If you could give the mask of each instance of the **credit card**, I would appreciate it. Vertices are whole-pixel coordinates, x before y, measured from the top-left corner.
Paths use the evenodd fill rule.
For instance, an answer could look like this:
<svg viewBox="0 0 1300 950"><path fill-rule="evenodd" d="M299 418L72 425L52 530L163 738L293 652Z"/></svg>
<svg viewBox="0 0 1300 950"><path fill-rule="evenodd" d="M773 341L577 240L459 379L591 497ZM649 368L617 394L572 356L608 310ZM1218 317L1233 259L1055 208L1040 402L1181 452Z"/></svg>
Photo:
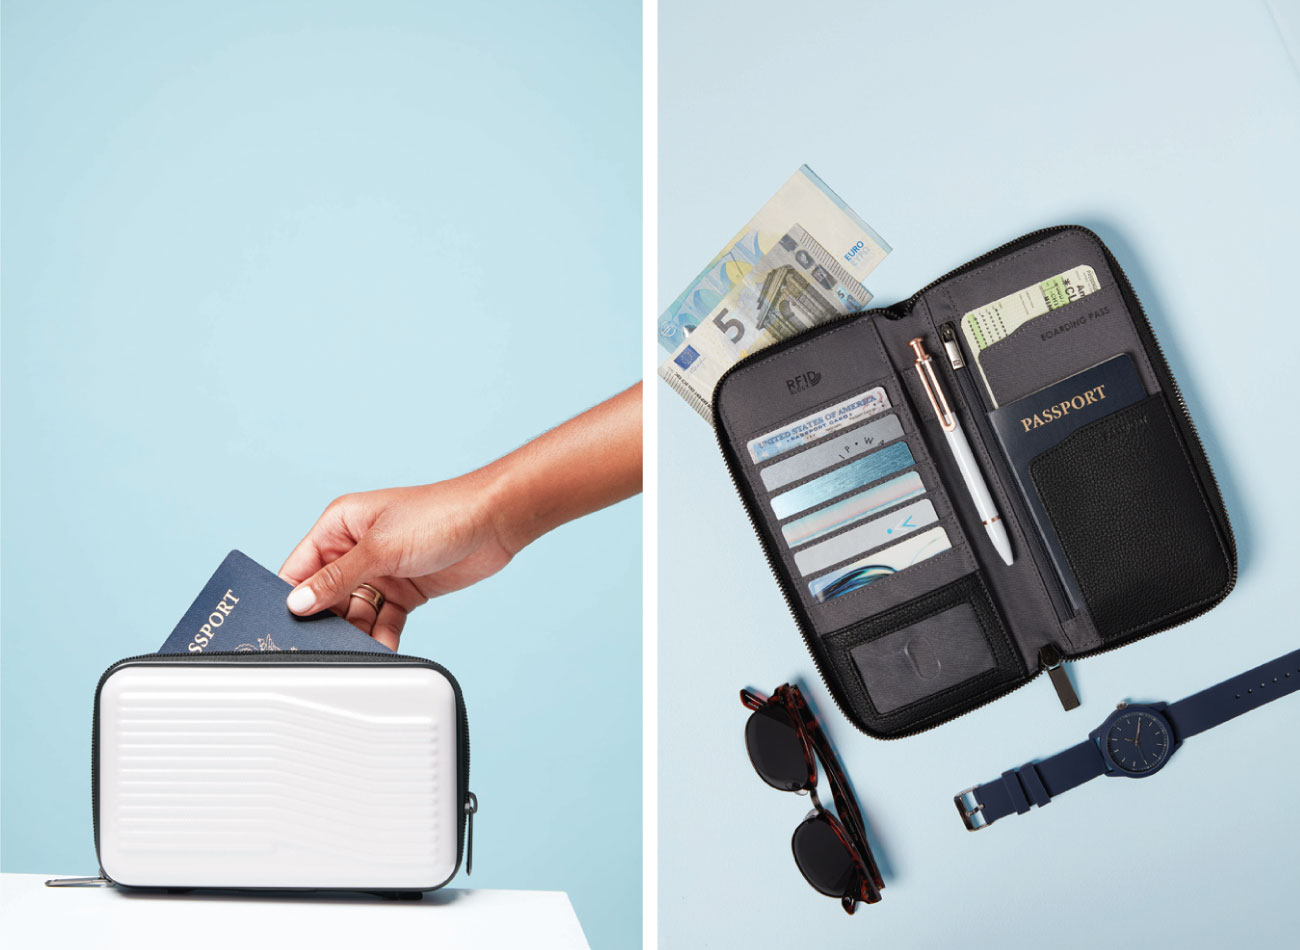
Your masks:
<svg viewBox="0 0 1300 950"><path fill-rule="evenodd" d="M936 522L937 515L931 501L923 499L836 536L796 552L794 560L802 575L806 576L823 570L858 554L871 550Z"/></svg>
<svg viewBox="0 0 1300 950"><path fill-rule="evenodd" d="M912 466L915 461L906 442L899 441L787 491L771 497L770 502L776 518L783 519Z"/></svg>
<svg viewBox="0 0 1300 950"><path fill-rule="evenodd" d="M783 537L788 545L793 548L888 509L923 494L925 489L919 473L912 471L877 485L809 515L782 525Z"/></svg>
<svg viewBox="0 0 1300 950"><path fill-rule="evenodd" d="M968 347L974 358L995 405L997 404L979 359L980 351L1007 337L1026 323L1042 315L1065 306L1100 289L1100 284L1093 268L1088 265L1081 265L966 313L960 322Z"/></svg>
<svg viewBox="0 0 1300 950"><path fill-rule="evenodd" d="M890 407L888 397L883 387L877 387L864 393L851 397L836 405L819 411L748 442L747 446L753 462L758 463L811 443L825 436L848 427L854 423Z"/></svg>
<svg viewBox="0 0 1300 950"><path fill-rule="evenodd" d="M773 463L759 472L765 487L770 491L780 488L843 461L863 454L902 436L902 427L897 415L892 413L861 427L843 434L788 458Z"/></svg>
<svg viewBox="0 0 1300 950"><path fill-rule="evenodd" d="M940 527L935 527L871 554L809 583L809 590L816 600L823 603L860 589L882 578L896 573L950 549L951 545L946 531Z"/></svg>

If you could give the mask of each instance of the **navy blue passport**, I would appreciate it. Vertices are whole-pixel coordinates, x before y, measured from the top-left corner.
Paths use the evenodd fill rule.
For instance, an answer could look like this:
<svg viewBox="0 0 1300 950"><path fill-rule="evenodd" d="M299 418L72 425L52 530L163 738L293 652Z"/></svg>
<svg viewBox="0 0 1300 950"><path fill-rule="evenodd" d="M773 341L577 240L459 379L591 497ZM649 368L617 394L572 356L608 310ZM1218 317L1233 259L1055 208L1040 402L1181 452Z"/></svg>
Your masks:
<svg viewBox="0 0 1300 950"><path fill-rule="evenodd" d="M1083 608L1083 598L1045 508L1029 474L1029 465L1037 457L1086 425L1143 400L1147 395L1130 355L1121 354L991 412L988 416L1067 595L1076 611Z"/></svg>
<svg viewBox="0 0 1300 950"><path fill-rule="evenodd" d="M285 600L292 586L236 549L227 556L158 652L164 654L222 652L260 652L280 650L312 650L393 652L339 616L328 611L301 618L288 611Z"/></svg>

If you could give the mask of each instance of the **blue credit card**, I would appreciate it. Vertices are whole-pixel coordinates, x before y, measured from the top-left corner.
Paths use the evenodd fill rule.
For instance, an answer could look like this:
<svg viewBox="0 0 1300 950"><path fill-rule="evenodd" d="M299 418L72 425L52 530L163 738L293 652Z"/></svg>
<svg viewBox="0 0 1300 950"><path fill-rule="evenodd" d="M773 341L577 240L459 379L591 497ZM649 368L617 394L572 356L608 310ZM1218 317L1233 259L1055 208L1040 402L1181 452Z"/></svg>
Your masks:
<svg viewBox="0 0 1300 950"><path fill-rule="evenodd" d="M872 453L842 467L771 498L772 508L777 519L783 519L914 465L914 459L906 442L900 441Z"/></svg>
<svg viewBox="0 0 1300 950"><path fill-rule="evenodd" d="M166 654L191 654L217 652L262 652L280 650L320 650L366 652L393 652L342 618L328 611L301 618L290 612L284 600L293 586L237 550L225 558L158 652Z"/></svg>

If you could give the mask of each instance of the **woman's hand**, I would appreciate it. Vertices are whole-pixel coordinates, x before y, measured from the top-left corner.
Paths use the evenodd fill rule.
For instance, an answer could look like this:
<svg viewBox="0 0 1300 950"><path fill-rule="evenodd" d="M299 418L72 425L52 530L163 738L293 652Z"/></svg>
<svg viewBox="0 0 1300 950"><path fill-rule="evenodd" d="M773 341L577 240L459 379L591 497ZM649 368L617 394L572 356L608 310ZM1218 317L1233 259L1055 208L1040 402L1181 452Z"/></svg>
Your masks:
<svg viewBox="0 0 1300 950"><path fill-rule="evenodd" d="M294 613L307 614L331 607L384 645L396 650L409 612L433 597L463 588L500 571L516 553L500 535L492 517L491 490L485 469L451 480L418 487L385 489L343 496L331 503L283 565L279 574L296 586L286 602ZM377 588L385 598L378 613L367 600L349 595L363 582Z"/></svg>
<svg viewBox="0 0 1300 950"><path fill-rule="evenodd" d="M633 495L641 489L641 387L640 383L553 429L506 456L474 472L435 484L346 495L332 502L281 567L280 575L296 586L286 600L291 612L304 615L331 608L386 646L396 650L409 612L431 598L469 586L499 571L522 548L554 527ZM363 583L380 590L384 599L378 611L363 596L350 596Z"/></svg>

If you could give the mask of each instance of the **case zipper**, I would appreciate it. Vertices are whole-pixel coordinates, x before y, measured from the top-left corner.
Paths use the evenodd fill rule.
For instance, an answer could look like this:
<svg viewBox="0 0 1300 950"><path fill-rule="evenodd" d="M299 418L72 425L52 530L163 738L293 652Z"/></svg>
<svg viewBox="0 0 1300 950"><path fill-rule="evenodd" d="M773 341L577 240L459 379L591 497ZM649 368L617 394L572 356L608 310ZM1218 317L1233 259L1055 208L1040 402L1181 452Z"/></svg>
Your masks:
<svg viewBox="0 0 1300 950"><path fill-rule="evenodd" d="M104 875L93 877L80 877L58 878L45 881L45 886L50 887L111 887L116 885Z"/></svg>
<svg viewBox="0 0 1300 950"><path fill-rule="evenodd" d="M714 431L734 488L743 501L746 514L787 607L798 628L824 687L841 713L858 729L865 732L845 707L837 690L831 687L819 655L813 649L809 632L777 567L779 560L753 513L756 503L748 486L738 479L735 453L724 436L717 409L716 394L730 376L758 359L768 357L805 342L808 333L821 332L859 318L899 320L907 318L918 300L935 287L995 259L1053 235L1075 230L1086 235L1098 245L1109 266L1119 276L1121 293L1130 309L1136 312L1134 323L1148 356L1154 348L1153 366L1163 391L1173 392L1179 409L1177 416L1183 436L1193 443L1214 491L1213 508L1232 556L1228 583L1222 596L1176 622L1127 639L1076 654L1062 656L1062 663L1106 652L1197 619L1218 604L1235 586L1237 571L1235 539L1223 505L1221 490L1180 390L1169 369L1165 356L1128 278L1110 250L1092 230L1079 225L1062 225L1039 229L996 247L935 279L904 301L887 307L838 315L810 330L747 355L723 373L715 387L712 402ZM875 738L893 740L919 734L969 714L1026 685L1049 668L1042 666L1027 678L958 713L900 733Z"/></svg>
<svg viewBox="0 0 1300 950"><path fill-rule="evenodd" d="M463 810L466 816L466 842L465 846L466 862L466 875L472 875L473 853L473 819L478 809L477 797L473 792L467 791L463 805Z"/></svg>
<svg viewBox="0 0 1300 950"><path fill-rule="evenodd" d="M203 663L210 657L236 662L290 663L304 657L345 657L363 664L369 662L414 662L431 666L444 675L452 685L458 711L457 736L459 760L464 764L460 770L459 783L462 801L473 800L473 811L463 811L458 821L458 844L457 867L466 850L467 825L471 825L472 815L477 812L477 799L468 787L470 768L470 742L467 711L460 686L454 675L439 663L425 658L402 654L335 650L307 651L294 650L263 653L220 651L195 655L150 653L120 659L108 667L98 680L94 696L91 743L92 830L97 860L99 852L98 811L98 733L100 691L107 677L122 664L142 661ZM115 886L101 866L98 878L54 879L46 882L48 886ZM64 880L78 883L60 884Z"/></svg>

